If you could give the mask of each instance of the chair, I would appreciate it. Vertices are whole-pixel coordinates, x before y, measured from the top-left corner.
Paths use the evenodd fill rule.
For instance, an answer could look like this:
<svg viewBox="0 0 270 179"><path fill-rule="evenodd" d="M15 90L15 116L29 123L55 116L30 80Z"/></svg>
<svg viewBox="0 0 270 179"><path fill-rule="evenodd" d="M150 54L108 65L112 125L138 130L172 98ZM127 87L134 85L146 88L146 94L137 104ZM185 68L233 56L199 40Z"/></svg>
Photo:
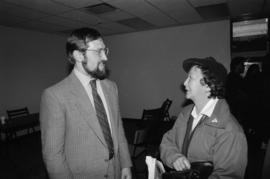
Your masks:
<svg viewBox="0 0 270 179"><path fill-rule="evenodd" d="M161 107L156 109L144 109L143 112L142 117L141 119L145 121L142 126L140 126L138 130L135 131L135 135L133 145L134 145L133 152L133 158L137 158L136 151L138 147L142 147L146 148L150 145L159 145L160 142L163 135L163 134L157 132L161 130L159 130L161 126L161 122L164 121L165 118L169 118L169 113L168 111L171 105L172 101L168 99L166 99L163 103Z"/></svg>
<svg viewBox="0 0 270 179"><path fill-rule="evenodd" d="M161 117L164 121L169 121L170 120L169 109L172 103L172 100L166 99L163 103L161 107L161 112L162 110Z"/></svg>
<svg viewBox="0 0 270 179"><path fill-rule="evenodd" d="M25 116L29 115L29 111L27 107L22 108L13 110L7 110L7 114L9 119L13 119L18 117Z"/></svg>
<svg viewBox="0 0 270 179"><path fill-rule="evenodd" d="M159 153L159 145L161 141L162 137L164 133L162 122L164 122L164 118L169 118L169 114L168 112L169 108L171 105L172 101L168 99L166 99L163 103L161 107L156 109L144 109L143 112L141 120L143 120L142 126L138 126L140 127L135 131L135 134L133 143L132 160L134 161L144 154L146 154L154 157L158 157ZM135 163L134 165L134 169L136 173L138 172ZM147 171L143 171L144 174Z"/></svg>
<svg viewBox="0 0 270 179"><path fill-rule="evenodd" d="M132 160L134 164L133 167L135 172L136 178L138 178L138 174L141 173L145 173L145 171L143 171L139 172L135 163L136 160L146 152L146 147L145 149L146 143L146 138L147 130L143 128L141 129L137 129L135 132L134 136L133 147L131 155Z"/></svg>
<svg viewBox="0 0 270 179"><path fill-rule="evenodd" d="M143 112L142 116L142 120L159 120L164 121L162 120L166 121L170 119L169 112L170 111L168 111L172 103L172 100L166 99L163 103L161 107L156 109L144 109Z"/></svg>
<svg viewBox="0 0 270 179"><path fill-rule="evenodd" d="M7 124L8 128L8 130L7 137L10 138L17 137L16 131L17 133L17 131L22 129L20 128L22 127L18 126L11 124L13 123L17 120L15 119L20 117L27 116L30 114L28 108L26 107L22 108L12 110L8 110L6 111L8 116ZM28 134L30 133L30 128L27 128ZM34 130L36 129L32 128L33 131L36 131ZM24 128L24 127L22 128L23 130Z"/></svg>
<svg viewBox="0 0 270 179"><path fill-rule="evenodd" d="M140 129L135 131L135 135L133 145L134 145L132 154L133 158L138 158L142 152L141 152L137 154L136 149L141 146L144 146L145 144L146 133L147 133L146 129Z"/></svg>
<svg viewBox="0 0 270 179"><path fill-rule="evenodd" d="M147 116L149 121L148 121L146 126L147 130L147 137L146 142L148 146L148 149L151 145L151 152L149 153L148 154L154 157L157 157L157 153L158 151L154 148L158 148L164 133L168 130L167 128L167 124L165 125L166 122L163 121L169 121L170 118L169 113L168 111L172 103L172 101L168 99L166 99L163 103L160 108L157 109L145 110L144 111L142 119L146 118L143 116Z"/></svg>

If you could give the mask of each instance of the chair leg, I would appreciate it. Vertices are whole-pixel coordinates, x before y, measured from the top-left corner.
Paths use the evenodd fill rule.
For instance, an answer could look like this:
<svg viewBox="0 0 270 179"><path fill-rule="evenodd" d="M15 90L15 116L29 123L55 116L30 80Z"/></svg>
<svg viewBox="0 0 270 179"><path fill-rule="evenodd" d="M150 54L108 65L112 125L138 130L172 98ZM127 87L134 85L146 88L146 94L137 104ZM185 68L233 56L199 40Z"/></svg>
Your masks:
<svg viewBox="0 0 270 179"><path fill-rule="evenodd" d="M144 156L142 155L145 154L146 154L146 150L141 151L139 154L138 154L132 157L133 167L135 174L135 178L138 179L139 179L139 174L143 174L146 178L147 176L147 168L142 169L144 170L139 171L139 169L137 167L137 162L139 162L139 161L138 159ZM136 152L133 153L136 154ZM143 160L144 162L144 159Z"/></svg>

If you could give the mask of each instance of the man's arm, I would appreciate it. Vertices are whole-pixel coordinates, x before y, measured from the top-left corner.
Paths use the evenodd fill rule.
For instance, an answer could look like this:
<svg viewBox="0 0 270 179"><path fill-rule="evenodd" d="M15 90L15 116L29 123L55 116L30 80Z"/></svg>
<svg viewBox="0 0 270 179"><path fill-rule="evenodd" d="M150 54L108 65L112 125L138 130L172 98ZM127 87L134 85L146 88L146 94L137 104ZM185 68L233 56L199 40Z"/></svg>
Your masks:
<svg viewBox="0 0 270 179"><path fill-rule="evenodd" d="M115 93L116 91L117 109L117 122L118 134L117 134L119 145L119 151L120 159L121 169L128 168L130 168L132 165L131 159L129 151L128 144L127 142L125 133L123 127L122 119L121 117L119 104L118 97L118 90L116 85L114 82Z"/></svg>
<svg viewBox="0 0 270 179"><path fill-rule="evenodd" d="M123 168L121 172L121 179L131 179L132 177L131 169L129 168Z"/></svg>
<svg viewBox="0 0 270 179"><path fill-rule="evenodd" d="M72 178L71 173L66 163L64 153L65 131L65 115L60 103L56 96L55 96L47 90L43 94L41 99L40 112L41 140L42 138L42 149L43 157L50 179L68 179Z"/></svg>
<svg viewBox="0 0 270 179"><path fill-rule="evenodd" d="M241 132L236 132L228 131L223 134L217 138L217 142L214 147L214 154L213 158L214 168L213 172L209 178L210 179L217 179L221 178L223 179L240 178L238 179L244 178L245 171L247 163L247 144L245 135Z"/></svg>
<svg viewBox="0 0 270 179"><path fill-rule="evenodd" d="M121 169L126 168L128 168L132 166L132 164L130 155L128 145L125 134L122 123L122 119L119 119L118 133L119 147L119 153L120 157Z"/></svg>

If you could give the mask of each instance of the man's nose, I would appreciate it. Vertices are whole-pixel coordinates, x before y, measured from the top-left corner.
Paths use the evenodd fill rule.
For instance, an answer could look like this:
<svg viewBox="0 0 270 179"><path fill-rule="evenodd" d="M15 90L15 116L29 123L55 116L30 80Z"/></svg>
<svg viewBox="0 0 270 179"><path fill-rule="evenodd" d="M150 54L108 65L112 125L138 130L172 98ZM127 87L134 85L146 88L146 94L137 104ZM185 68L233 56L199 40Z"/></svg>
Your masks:
<svg viewBox="0 0 270 179"><path fill-rule="evenodd" d="M188 79L185 80L183 85L186 86L187 80Z"/></svg>
<svg viewBox="0 0 270 179"><path fill-rule="evenodd" d="M102 57L101 57L103 61L107 61L108 60L108 56L104 53L102 53Z"/></svg>

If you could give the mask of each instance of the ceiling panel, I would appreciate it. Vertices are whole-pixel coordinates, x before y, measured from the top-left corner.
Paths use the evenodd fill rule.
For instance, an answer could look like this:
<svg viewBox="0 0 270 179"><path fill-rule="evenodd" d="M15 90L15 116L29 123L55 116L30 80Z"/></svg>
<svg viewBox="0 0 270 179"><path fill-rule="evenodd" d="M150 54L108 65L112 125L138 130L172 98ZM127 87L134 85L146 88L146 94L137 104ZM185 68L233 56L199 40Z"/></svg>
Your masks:
<svg viewBox="0 0 270 179"><path fill-rule="evenodd" d="M124 11L128 12L136 16L143 16L151 13L156 11L158 10L154 8L144 1L142 0L133 0L135 1L129 0L118 0L114 1L109 1L108 3L118 8L123 10ZM128 3L125 2L128 1Z"/></svg>
<svg viewBox="0 0 270 179"><path fill-rule="evenodd" d="M159 12L153 12L153 13L142 16L138 16L142 19L146 21L151 24L155 25L157 27L161 27L174 25L178 24L178 22L174 20L174 19L170 17L165 15L161 15L161 13Z"/></svg>
<svg viewBox="0 0 270 179"><path fill-rule="evenodd" d="M107 34L107 35L116 34L126 33L135 32L135 29L132 29L125 26L126 27L121 27L120 28L121 24L111 23L113 24L109 23L107 24L99 24L97 27L98 31L99 29L102 35ZM107 28L109 27L110 29Z"/></svg>
<svg viewBox="0 0 270 179"><path fill-rule="evenodd" d="M7 26L17 28L21 28L53 33L66 33L73 29L85 26L96 28L106 35L134 32L151 29L206 22L214 20L242 18L252 17L253 18L270 16L270 0L0 0L0 26ZM101 8L98 14L88 10L92 6L99 7L107 7L106 4L112 6L110 13Z"/></svg>
<svg viewBox="0 0 270 179"><path fill-rule="evenodd" d="M86 7L91 5L95 5L103 2L100 0L50 0L50 1L60 4L70 7L77 8L81 8Z"/></svg>
<svg viewBox="0 0 270 179"><path fill-rule="evenodd" d="M43 22L53 24L59 25L70 28L74 29L77 28L85 26L87 26L87 24L80 21L76 21L69 19L68 19L61 17L54 16L50 16L50 17L43 18L38 21Z"/></svg>
<svg viewBox="0 0 270 179"><path fill-rule="evenodd" d="M147 22L140 18L130 18L132 19L127 19L119 21L117 22L119 23L132 28L136 30L145 30L154 29L155 27L155 26Z"/></svg>
<svg viewBox="0 0 270 179"><path fill-rule="evenodd" d="M206 6L218 4L225 3L228 1L226 0L189 0L190 3L195 7Z"/></svg>
<svg viewBox="0 0 270 179"><path fill-rule="evenodd" d="M111 12L110 12L98 15L98 17L106 19L112 21L117 21L125 19L133 18L134 16L123 11L119 9L116 10Z"/></svg>
<svg viewBox="0 0 270 179"><path fill-rule="evenodd" d="M49 15L42 12L36 10L23 7L16 5L14 5L9 3L1 2L0 0L0 13L6 14L4 15L7 16L11 16L24 18L29 19L36 19L48 16Z"/></svg>
<svg viewBox="0 0 270 179"><path fill-rule="evenodd" d="M33 9L50 14L58 14L58 13L66 11L72 9L68 7L58 3L56 3L51 0L5 0L3 1L18 5L24 7L30 8Z"/></svg>
<svg viewBox="0 0 270 179"><path fill-rule="evenodd" d="M265 0L232 0L228 0L228 5L230 13L232 17L249 16L255 15L255 16L261 12L262 12L263 8L263 1Z"/></svg>
<svg viewBox="0 0 270 179"><path fill-rule="evenodd" d="M2 13L0 13L0 24L4 23L5 24L8 26L13 26L17 24L18 23L24 22L26 21L25 18L21 18L16 16L11 16L13 15L6 16L6 14Z"/></svg>
<svg viewBox="0 0 270 179"><path fill-rule="evenodd" d="M109 22L111 23L104 23L98 24L98 27L106 28L106 29L114 31L119 31L119 32L123 31L128 32L132 32L136 30L132 28L118 23Z"/></svg>
<svg viewBox="0 0 270 179"><path fill-rule="evenodd" d="M160 9L165 13L176 21L180 24L185 24L190 23L199 22L203 20L201 16L198 13L187 1L179 0L172 0L168 1L160 0L147 0Z"/></svg>
<svg viewBox="0 0 270 179"><path fill-rule="evenodd" d="M67 29L66 28L66 27L54 24L46 23L35 21L31 21L27 22L18 24L19 27L27 29L35 30L43 32L55 32L63 30Z"/></svg>
<svg viewBox="0 0 270 179"><path fill-rule="evenodd" d="M217 4L205 6L201 6L196 8L196 9L198 12L204 19L209 20L220 19L227 18L229 16L228 11L227 4L223 3L219 4Z"/></svg>
<svg viewBox="0 0 270 179"><path fill-rule="evenodd" d="M156 27L161 27L169 25L177 24L175 20L169 16L159 9L157 8L147 1L141 0L127 0L125 1L117 0L115 1L108 1L108 3L116 7L132 14L136 16L141 18L149 23L158 26ZM128 1L128 3L125 2Z"/></svg>
<svg viewBox="0 0 270 179"><path fill-rule="evenodd" d="M109 35L123 33L127 33L124 31L119 30L121 29L108 29L103 27L99 25L94 27L100 32L100 33L104 35L104 34Z"/></svg>
<svg viewBox="0 0 270 179"><path fill-rule="evenodd" d="M60 14L59 16L72 19L76 21L80 21L85 22L85 23L90 25L94 25L104 22L106 22L106 20L104 20L94 15L92 15L83 11L84 10L73 10L75 11L71 11L64 13Z"/></svg>

